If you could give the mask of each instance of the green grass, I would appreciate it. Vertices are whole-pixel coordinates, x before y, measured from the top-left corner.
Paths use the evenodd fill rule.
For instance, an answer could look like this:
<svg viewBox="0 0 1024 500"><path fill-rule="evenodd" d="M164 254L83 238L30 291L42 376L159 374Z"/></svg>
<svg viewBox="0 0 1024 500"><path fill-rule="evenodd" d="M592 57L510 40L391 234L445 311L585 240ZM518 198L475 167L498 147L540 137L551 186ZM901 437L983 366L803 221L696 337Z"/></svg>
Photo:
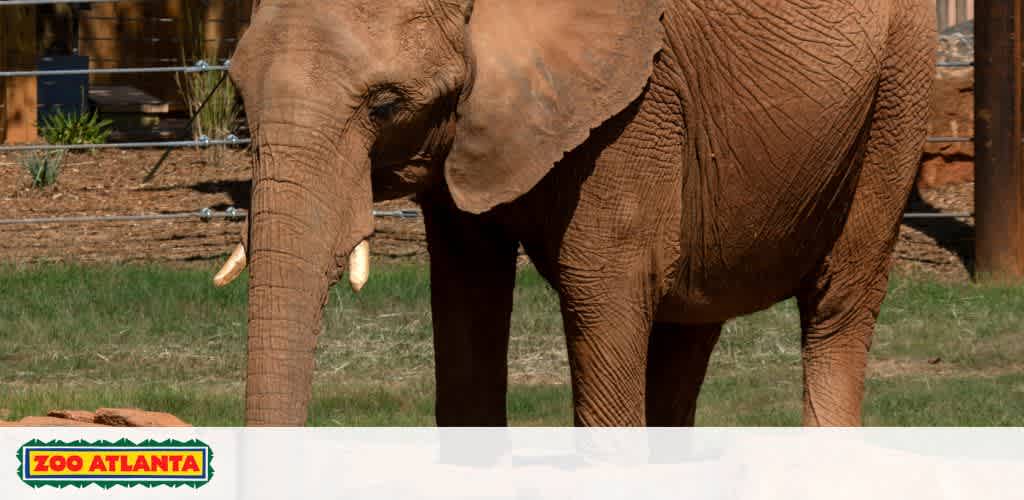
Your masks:
<svg viewBox="0 0 1024 500"><path fill-rule="evenodd" d="M0 418L14 419L59 408L88 409L126 405L171 412L196 425L237 425L242 424L246 297L244 279L222 290L209 286L211 270L186 270L152 266L94 266L44 265L0 268L0 408ZM1024 295L1019 288L938 283L908 278L895 278L880 319L872 353L865 407L865 422L872 425L1024 425L1024 339L1020 335L1024 311ZM333 288L317 353L317 369L310 420L313 425L431 425L433 421L433 367L427 274L423 266L378 265L362 294L356 296L343 286ZM697 415L699 425L799 425L801 406L798 317L794 303L788 302L728 324L714 356ZM531 268L519 275L510 354L509 416L514 425L569 425L572 421L566 357L556 296Z"/></svg>

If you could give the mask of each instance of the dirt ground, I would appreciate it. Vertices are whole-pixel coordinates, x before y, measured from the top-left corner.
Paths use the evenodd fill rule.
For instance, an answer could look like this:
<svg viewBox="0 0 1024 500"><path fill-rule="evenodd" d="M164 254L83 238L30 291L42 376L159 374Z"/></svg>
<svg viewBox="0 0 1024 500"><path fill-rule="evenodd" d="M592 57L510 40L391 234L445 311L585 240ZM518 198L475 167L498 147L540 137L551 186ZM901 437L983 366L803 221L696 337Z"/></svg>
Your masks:
<svg viewBox="0 0 1024 500"><path fill-rule="evenodd" d="M0 219L11 219L87 215L114 215L195 212L204 207L222 211L231 206L248 209L249 175L248 154L243 150L227 151L219 167L205 153L193 150L175 150L149 184L141 181L163 152L158 150L105 150L68 155L56 186L32 190L29 176L17 162L17 154L0 154ZM238 240L242 223L219 218L206 223L193 218L183 220L14 225L0 225L0 262L70 261L87 262L163 262L179 264L199 263L205 265L228 252ZM901 230L895 263L896 269L946 280L967 280L973 257L973 221L969 219L909 220ZM386 259L423 260L427 257L421 219L378 218L372 249L375 256ZM910 212L971 212L973 207L973 184L967 183L919 191L910 202ZM382 211L416 207L410 200L401 200L377 204Z"/></svg>
<svg viewBox="0 0 1024 500"><path fill-rule="evenodd" d="M0 219L12 219L88 215L124 215L196 212L202 208L225 210L230 207L249 209L250 176L248 154L243 150L226 151L222 165L218 166L203 153L193 150L174 150L150 183L142 183L146 174L163 153L159 150L103 150L69 155L56 185L41 190L30 188L30 177L18 163L16 154L0 154ZM97 222L62 224L0 225L0 262L18 262L68 260L84 262L139 262L144 261L186 263L219 257L230 251L238 241L243 223L218 218L205 223L197 217L188 219L128 222ZM422 222L416 219L377 218L377 231L372 248L376 255L391 258L419 258L425 255ZM377 209L390 210L416 207L409 200L378 203Z"/></svg>

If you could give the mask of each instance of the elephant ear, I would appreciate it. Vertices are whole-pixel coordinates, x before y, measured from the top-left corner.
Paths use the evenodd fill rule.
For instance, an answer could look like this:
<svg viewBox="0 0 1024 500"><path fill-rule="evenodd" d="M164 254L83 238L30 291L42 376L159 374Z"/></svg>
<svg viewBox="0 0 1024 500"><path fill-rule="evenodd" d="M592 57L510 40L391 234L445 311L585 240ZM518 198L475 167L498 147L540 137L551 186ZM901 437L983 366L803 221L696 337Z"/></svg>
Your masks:
<svg viewBox="0 0 1024 500"><path fill-rule="evenodd" d="M462 209L476 214L513 200L532 189L564 154L583 143L597 126L626 107L641 94L651 74L656 53L662 48L663 30L660 19L664 10L660 0L477 0L468 27L474 74L468 94L460 105L455 140L445 167L445 177L455 202Z"/></svg>

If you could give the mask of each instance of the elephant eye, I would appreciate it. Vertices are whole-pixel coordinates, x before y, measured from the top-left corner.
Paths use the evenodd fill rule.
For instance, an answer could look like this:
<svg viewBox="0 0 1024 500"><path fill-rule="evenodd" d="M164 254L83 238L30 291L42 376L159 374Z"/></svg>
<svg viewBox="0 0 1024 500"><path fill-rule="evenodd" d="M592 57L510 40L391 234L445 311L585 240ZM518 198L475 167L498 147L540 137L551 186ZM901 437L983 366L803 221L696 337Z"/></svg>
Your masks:
<svg viewBox="0 0 1024 500"><path fill-rule="evenodd" d="M370 107L369 112L370 118L379 123L385 123L391 120L394 116L398 108L399 104L397 100L392 100L376 104Z"/></svg>

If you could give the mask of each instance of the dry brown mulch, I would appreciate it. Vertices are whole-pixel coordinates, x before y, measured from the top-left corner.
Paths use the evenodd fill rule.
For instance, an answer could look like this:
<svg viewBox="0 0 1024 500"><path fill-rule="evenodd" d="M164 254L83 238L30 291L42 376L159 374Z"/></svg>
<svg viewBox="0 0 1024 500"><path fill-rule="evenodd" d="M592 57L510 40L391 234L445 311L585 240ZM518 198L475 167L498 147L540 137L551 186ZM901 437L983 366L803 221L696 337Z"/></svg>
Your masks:
<svg viewBox="0 0 1024 500"><path fill-rule="evenodd" d="M0 219L93 215L122 215L193 212L205 207L224 211L227 207L248 208L250 184L249 156L244 150L228 151L218 167L204 153L193 150L174 150L151 183L142 183L145 176L163 152L158 150L101 150L93 153L68 154L57 184L44 189L31 189L29 176L17 162L17 154L0 154ZM238 241L243 223L218 218L207 222L192 218L183 220L14 225L0 225L0 262L19 262L69 260L83 262L162 262L187 263L218 258L229 252ZM422 258L425 254L421 221L379 218L373 248L375 255L398 258ZM416 208L412 202L402 200L379 204L378 209Z"/></svg>

